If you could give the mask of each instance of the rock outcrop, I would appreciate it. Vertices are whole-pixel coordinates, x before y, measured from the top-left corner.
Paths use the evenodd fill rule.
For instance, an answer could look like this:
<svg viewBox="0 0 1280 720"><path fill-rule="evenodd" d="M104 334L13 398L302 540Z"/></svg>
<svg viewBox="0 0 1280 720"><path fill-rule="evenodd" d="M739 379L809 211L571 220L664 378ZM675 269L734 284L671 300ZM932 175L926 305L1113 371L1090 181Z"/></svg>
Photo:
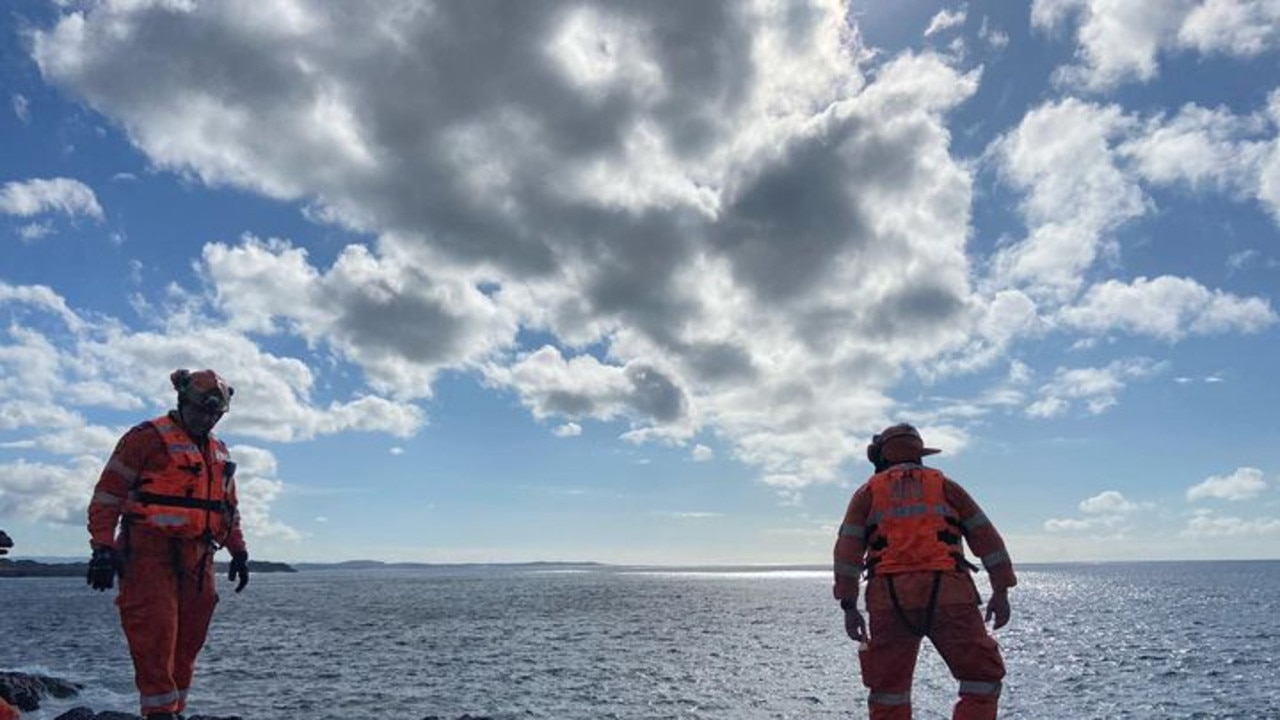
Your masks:
<svg viewBox="0 0 1280 720"><path fill-rule="evenodd" d="M67 699L76 697L82 688L79 684L52 677L25 673L0 671L0 697L25 713L39 709L41 700L46 698ZM88 707L78 706L59 714L54 720L143 720L139 715L115 711L95 711ZM185 720L245 720L238 716L188 715ZM456 720L492 720L485 716L464 714ZM421 720L448 720L438 715L428 715Z"/></svg>
<svg viewBox="0 0 1280 720"><path fill-rule="evenodd" d="M55 678L40 675L12 672L0 672L0 697L24 712L38 709L41 698L50 697L62 699L75 697L81 688L78 684Z"/></svg>

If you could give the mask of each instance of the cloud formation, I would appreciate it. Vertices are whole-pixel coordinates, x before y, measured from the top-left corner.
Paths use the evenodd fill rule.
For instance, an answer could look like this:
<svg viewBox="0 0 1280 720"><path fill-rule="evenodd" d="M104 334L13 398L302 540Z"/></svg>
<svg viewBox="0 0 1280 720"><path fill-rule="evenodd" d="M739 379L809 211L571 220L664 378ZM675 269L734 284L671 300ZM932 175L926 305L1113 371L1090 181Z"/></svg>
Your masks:
<svg viewBox="0 0 1280 720"><path fill-rule="evenodd" d="M1186 490L1186 497L1189 502L1211 499L1234 501L1243 501L1256 498L1268 489L1262 470L1242 466L1229 475L1221 476L1212 476Z"/></svg>
<svg viewBox="0 0 1280 720"><path fill-rule="evenodd" d="M24 217L29 217L51 212L56 212L72 216L82 215L101 220L103 212L93 191L86 185L76 180L67 178L52 178L8 182L0 187L0 213Z"/></svg>
<svg viewBox="0 0 1280 720"><path fill-rule="evenodd" d="M1152 335L1173 342L1195 333L1257 331L1276 320L1268 302L1211 289L1185 278L1102 279L1123 225L1154 210L1147 185L1194 183L1275 208L1280 202L1274 127L1280 100L1246 118L1190 108L1169 121L1075 99L1053 99L1034 109L977 160L955 157L947 116L975 95L983 74L930 51L874 57L835 0L781 6L766 2L535 5L489 2L425 5L237 1L217 4L109 3L67 12L54 26L33 32L30 47L43 75L120 126L157 169L305 205L308 219L365 236L318 262L301 239L245 237L193 247L202 288L175 288L165 328L136 330L106 318L103 331L76 338L72 359L99 362L90 378L128 391L96 402L156 404L155 367L198 360L213 346L243 389L227 428L261 440L295 441L356 428L409 436L427 422L422 409L442 371L462 371L513 394L561 436L585 420L624 420L627 441L695 444L699 431L714 430L729 452L786 492L839 478L843 463L860 458L866 437L902 411L894 391L912 375L931 380L999 365L1018 342L1047 333ZM1099 367L1061 368L1020 409L1034 417L1055 417L1079 402L1096 414L1115 403L1125 383L1155 375L1161 364L1129 357ZM1026 232L982 259L970 255L975 173L990 166L1015 195ZM326 362L359 370L360 392L323 408L310 399ZM1081 62L1101 78L1145 71L1143 58L1114 59L1108 37ZM1080 1L1036 3L1036 22L1047 28L1090 12ZM301 339L312 356L282 356L262 345ZM24 327L22 346L71 347ZM1164 36L1159 28L1133 47L1154 58ZM964 431L941 419L929 432L963 443ZM962 22L963 12L935 16L931 33ZM57 302L20 286L30 302ZM85 322L64 306L64 322ZM1025 397L1003 394L1002 408Z"/></svg>
<svg viewBox="0 0 1280 720"><path fill-rule="evenodd" d="M1075 64L1059 69L1057 79L1064 84L1092 91L1108 90L1124 82L1148 82L1158 75L1160 57L1165 54L1188 51L1204 55L1251 57L1280 46L1280 6L1272 0L1127 0L1121 3L1110 0L1034 0L1031 13L1033 26L1045 30L1073 26L1078 44Z"/></svg>

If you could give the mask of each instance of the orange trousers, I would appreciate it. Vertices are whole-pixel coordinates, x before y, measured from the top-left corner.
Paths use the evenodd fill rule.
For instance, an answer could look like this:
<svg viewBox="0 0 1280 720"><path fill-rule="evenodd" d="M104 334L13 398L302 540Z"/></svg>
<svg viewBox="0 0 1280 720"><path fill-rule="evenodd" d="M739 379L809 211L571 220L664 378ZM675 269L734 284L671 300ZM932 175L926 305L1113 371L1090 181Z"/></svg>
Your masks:
<svg viewBox="0 0 1280 720"><path fill-rule="evenodd" d="M204 541L172 539L157 532L134 527L130 535L116 602L133 661L142 715L183 711L194 672L196 658L203 646L218 597L216 593L212 552Z"/></svg>
<svg viewBox="0 0 1280 720"><path fill-rule="evenodd" d="M1006 672L997 642L987 631L977 604L939 604L927 636L959 683L959 699L954 708L952 720L995 720L1002 679ZM870 691L868 700L871 720L912 720L911 691L914 671L922 638L910 629L895 610L887 609L870 612L870 638L867 649L859 652L862 680ZM925 628L926 612L922 610L904 610L907 619L917 628Z"/></svg>
<svg viewBox="0 0 1280 720"><path fill-rule="evenodd" d="M0 698L0 720L19 720L20 714L17 709L12 706L4 700Z"/></svg>

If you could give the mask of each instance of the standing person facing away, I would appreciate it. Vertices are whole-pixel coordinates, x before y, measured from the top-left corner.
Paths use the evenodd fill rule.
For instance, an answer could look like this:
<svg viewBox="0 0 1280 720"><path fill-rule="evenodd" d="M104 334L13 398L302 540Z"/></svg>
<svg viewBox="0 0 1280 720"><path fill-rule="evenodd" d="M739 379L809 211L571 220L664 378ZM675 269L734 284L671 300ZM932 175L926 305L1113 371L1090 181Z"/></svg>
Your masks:
<svg viewBox="0 0 1280 720"><path fill-rule="evenodd" d="M121 583L116 602L133 661L142 715L151 720L180 720L192 679L196 657L203 645L217 600L212 562L217 549L228 547L232 556L228 580L238 580L237 593L249 582L248 555L240 525L234 476L235 464L229 460L227 447L210 432L228 409L233 390L213 370L174 370L170 378L177 395L177 409L133 427L121 438L97 483L87 514L92 552L87 582L97 591L111 589L118 573Z"/></svg>
<svg viewBox="0 0 1280 720"><path fill-rule="evenodd" d="M844 612L845 630L858 643L862 680L869 690L870 720L910 720L912 679L922 637L928 637L959 683L959 699L954 708L953 720L994 720L1005 669L999 646L987 631L979 606L982 602L970 572L977 569L964 558L963 538L988 571L993 592L985 613L998 629L1009 621L1008 589L1016 585L1016 577L1001 536L968 492L937 469L924 466L921 459L940 450L925 447L917 429L900 423L874 436L866 451L877 472L854 493L845 513L835 547L834 594ZM861 574L867 575L865 602L870 618L870 633L857 606Z"/></svg>

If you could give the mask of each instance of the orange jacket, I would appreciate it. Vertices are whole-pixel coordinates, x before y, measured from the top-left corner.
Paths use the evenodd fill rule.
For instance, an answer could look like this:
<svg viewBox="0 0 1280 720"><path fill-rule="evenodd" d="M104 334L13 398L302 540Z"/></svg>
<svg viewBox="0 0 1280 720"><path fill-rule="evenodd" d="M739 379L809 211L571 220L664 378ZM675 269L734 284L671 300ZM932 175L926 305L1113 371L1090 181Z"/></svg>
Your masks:
<svg viewBox="0 0 1280 720"><path fill-rule="evenodd" d="M912 468L929 471L919 477L937 478L929 482L939 482L942 501L950 510L935 517L953 517L958 522L959 533L987 571L992 589L1001 590L1016 586L1017 578L1002 538L980 507L962 487L938 471L915 463L903 463L873 477L856 491L848 504L834 548L834 597L843 600L858 599L862 575L872 556L870 548L873 504L891 502L883 486L890 481L882 478L878 487L876 479ZM941 602L972 602L976 594L967 569L957 570L955 560L950 558L943 570ZM910 571L899 567L897 576L906 582L899 583L900 590L919 583L926 598L934 570ZM886 562L883 558L873 573L885 575ZM941 522L954 531L954 527L943 518ZM869 588L867 600L871 602L873 588ZM921 482L921 494L929 483ZM933 546L940 546L934 534ZM920 583L915 582L915 575L921 575Z"/></svg>
<svg viewBox="0 0 1280 720"><path fill-rule="evenodd" d="M867 574L892 574L914 571L955 570L964 567L965 561L961 545L960 524L954 508L947 504L944 491L945 476L939 470L912 464L899 464L872 477L869 482L872 500L866 527L866 535L869 542L866 560Z"/></svg>
<svg viewBox="0 0 1280 720"><path fill-rule="evenodd" d="M224 443L211 435L203 445L195 443L171 414L135 426L121 439L99 479L88 511L91 542L96 545L113 545L116 525L122 514L126 523L159 531L172 537L195 539L206 538L237 552L246 548L239 524L238 503L234 479L227 474L228 451Z"/></svg>

